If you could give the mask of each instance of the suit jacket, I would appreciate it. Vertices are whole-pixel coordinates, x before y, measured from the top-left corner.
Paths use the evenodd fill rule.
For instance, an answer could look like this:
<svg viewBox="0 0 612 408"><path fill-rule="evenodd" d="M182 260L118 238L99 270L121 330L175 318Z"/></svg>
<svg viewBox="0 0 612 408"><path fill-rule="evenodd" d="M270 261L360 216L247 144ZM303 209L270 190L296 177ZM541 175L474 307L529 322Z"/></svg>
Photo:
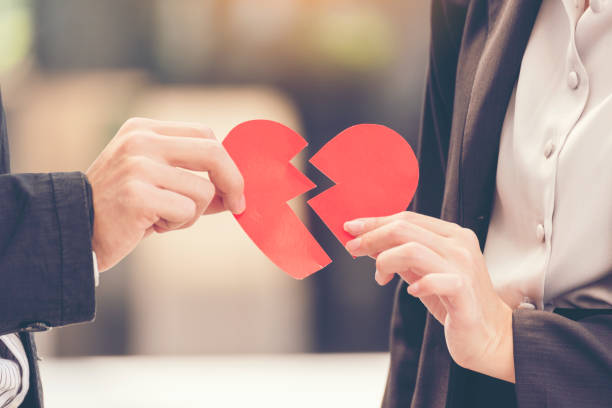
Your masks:
<svg viewBox="0 0 612 408"><path fill-rule="evenodd" d="M36 408L43 406L36 350L32 332L48 330L52 327L93 320L95 312L95 299L91 241L93 221L93 211L91 189L86 177L80 173L10 174L9 153L5 117L0 96L0 312L0 334L19 332L27 353L31 372L30 389L21 407Z"/></svg>
<svg viewBox="0 0 612 408"><path fill-rule="evenodd" d="M523 55L542 0L433 0L430 58L418 153L421 170L421 179L414 205L417 211L453 222L474 230L484 248L493 201L500 135L510 97L518 76ZM391 363L383 407L433 408L474 406L472 392L481 393L491 401L479 403L484 406L550 407L611 407L612 402L612 316L608 311L560 310L556 313L520 310L513 313L513 331L516 386L470 372L454 364L446 346L443 327L426 310L419 300L406 294L406 283L401 283L396 294L391 331Z"/></svg>

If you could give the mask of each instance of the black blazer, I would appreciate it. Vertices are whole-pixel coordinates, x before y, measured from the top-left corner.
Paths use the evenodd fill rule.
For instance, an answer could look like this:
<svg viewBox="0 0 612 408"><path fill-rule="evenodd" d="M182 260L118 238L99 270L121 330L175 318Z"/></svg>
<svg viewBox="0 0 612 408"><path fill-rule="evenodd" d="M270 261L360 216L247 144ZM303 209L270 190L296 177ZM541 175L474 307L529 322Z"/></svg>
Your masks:
<svg viewBox="0 0 612 408"><path fill-rule="evenodd" d="M418 155L421 168L421 178L414 206L417 211L457 223L474 230L484 248L493 201L500 135L505 113L518 75L522 58L542 0L432 0L432 19L431 49ZM565 407L612 407L612 315L601 311L581 313L574 311L515 311L513 317L513 330L516 386L464 370L453 363L447 349L443 328L426 310L419 300L407 295L405 282L397 290L391 328L391 363L383 407L435 408L472 406ZM480 403L473 402L482 396Z"/></svg>
<svg viewBox="0 0 612 408"><path fill-rule="evenodd" d="M93 210L90 185L82 173L10 174L9 155L5 117L0 97L0 319L0 334L19 332L28 356L31 374L29 391L22 407L35 408L43 406L36 350L31 332L47 330L52 327L93 320L95 311L94 283L91 242L93 219Z"/></svg>

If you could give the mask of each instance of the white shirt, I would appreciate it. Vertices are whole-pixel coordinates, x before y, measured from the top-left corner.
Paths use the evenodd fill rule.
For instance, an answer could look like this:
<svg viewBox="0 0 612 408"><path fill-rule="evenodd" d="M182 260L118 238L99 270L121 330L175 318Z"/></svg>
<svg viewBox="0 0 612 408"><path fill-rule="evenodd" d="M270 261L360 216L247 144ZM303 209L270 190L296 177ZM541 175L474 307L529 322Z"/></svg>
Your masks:
<svg viewBox="0 0 612 408"><path fill-rule="evenodd" d="M0 359L0 407L5 408L17 408L23 401L29 388L29 370L27 358L25 351L19 337L15 334L0 336L0 339L15 358L16 362L12 360Z"/></svg>
<svg viewBox="0 0 612 408"><path fill-rule="evenodd" d="M602 290L592 290L586 297L590 306L612 306L612 161L612 0L593 0L586 12L584 0L544 0L524 55L518 80L508 108L501 136L494 206L484 253L492 280L499 294L514 308L527 301L539 309L550 310L561 304L560 299L570 292L597 282L606 282Z"/></svg>

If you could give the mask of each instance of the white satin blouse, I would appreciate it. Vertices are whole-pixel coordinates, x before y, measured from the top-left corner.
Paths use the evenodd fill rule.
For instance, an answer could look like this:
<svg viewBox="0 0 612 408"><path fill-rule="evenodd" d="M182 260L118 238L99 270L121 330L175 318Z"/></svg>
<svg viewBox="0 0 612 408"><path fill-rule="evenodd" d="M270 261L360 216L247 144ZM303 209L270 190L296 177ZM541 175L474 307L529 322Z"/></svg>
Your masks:
<svg viewBox="0 0 612 408"><path fill-rule="evenodd" d="M498 292L512 306L550 310L556 307L612 307L612 0L593 0L586 10L584 0L544 0L523 58L518 81L508 108L501 136L494 206L484 253L492 280Z"/></svg>

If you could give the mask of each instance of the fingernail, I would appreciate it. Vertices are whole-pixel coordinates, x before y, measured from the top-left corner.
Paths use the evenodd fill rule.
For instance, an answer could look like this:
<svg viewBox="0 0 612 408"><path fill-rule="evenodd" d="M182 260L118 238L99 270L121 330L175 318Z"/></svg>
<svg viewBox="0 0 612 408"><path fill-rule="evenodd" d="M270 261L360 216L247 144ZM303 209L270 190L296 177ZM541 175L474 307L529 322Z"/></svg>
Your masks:
<svg viewBox="0 0 612 408"><path fill-rule="evenodd" d="M376 270L375 273L375 281L376 281L378 285L383 286L384 282L383 283L382 277L378 270Z"/></svg>
<svg viewBox="0 0 612 408"><path fill-rule="evenodd" d="M364 225L363 221L357 220L353 220L345 223L344 226L345 231L353 235L357 235L361 233L364 229Z"/></svg>
<svg viewBox="0 0 612 408"><path fill-rule="evenodd" d="M351 253L352 253L358 250L361 245L361 238L357 238L347 242L346 247L347 250Z"/></svg>
<svg viewBox="0 0 612 408"><path fill-rule="evenodd" d="M244 212L246 209L246 200L244 195L242 195L239 201L233 206L232 213L236 214L240 214Z"/></svg>
<svg viewBox="0 0 612 408"><path fill-rule="evenodd" d="M420 287L419 286L418 282L416 282L411 284L410 284L407 289L407 291L409 294L414 295L417 293L418 293Z"/></svg>

